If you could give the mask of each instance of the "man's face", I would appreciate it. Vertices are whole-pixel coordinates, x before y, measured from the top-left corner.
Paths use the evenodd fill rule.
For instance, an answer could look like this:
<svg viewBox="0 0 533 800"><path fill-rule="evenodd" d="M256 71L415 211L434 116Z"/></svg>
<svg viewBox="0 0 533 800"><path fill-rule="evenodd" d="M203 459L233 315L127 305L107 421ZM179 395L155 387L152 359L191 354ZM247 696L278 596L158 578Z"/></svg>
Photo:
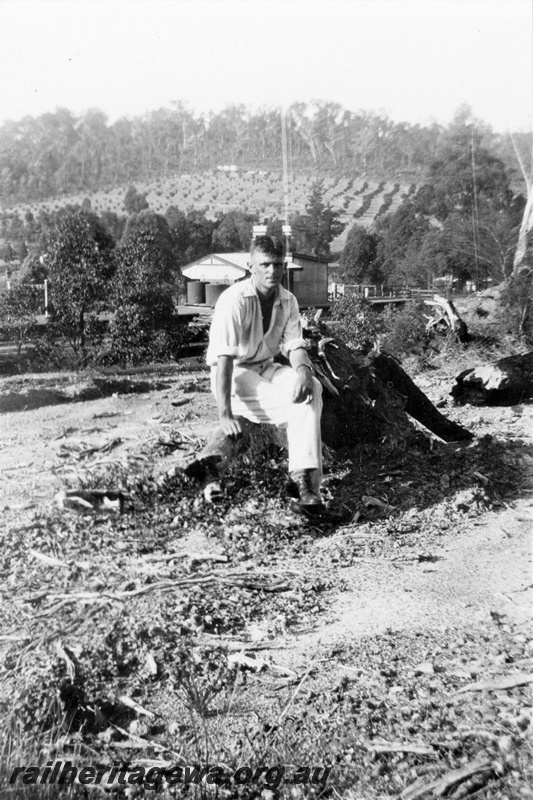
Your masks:
<svg viewBox="0 0 533 800"><path fill-rule="evenodd" d="M274 293L279 286L283 277L285 265L285 261L283 257L274 255L270 255L256 249L251 257L251 271L254 278L255 287L259 292L268 296Z"/></svg>

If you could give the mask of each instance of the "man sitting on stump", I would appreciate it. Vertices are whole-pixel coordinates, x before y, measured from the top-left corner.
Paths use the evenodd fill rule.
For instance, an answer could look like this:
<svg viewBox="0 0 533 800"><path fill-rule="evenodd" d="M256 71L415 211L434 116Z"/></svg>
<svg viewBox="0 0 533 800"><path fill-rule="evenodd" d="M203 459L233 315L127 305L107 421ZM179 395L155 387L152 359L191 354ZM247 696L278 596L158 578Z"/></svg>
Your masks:
<svg viewBox="0 0 533 800"><path fill-rule="evenodd" d="M229 287L217 301L210 330L207 362L211 367L211 386L217 402L219 426L212 441L199 456L199 460L216 457L214 443L227 437L238 438L245 432L246 420L256 423L269 423L287 429L290 477L298 494L300 507L305 511L320 511L323 507L319 491L322 473L321 431L322 386L313 375L302 333L298 304L296 297L281 285L286 265L284 245L273 237L262 235L253 238L250 255L251 277ZM290 366L275 363L274 358L281 353L289 359Z"/></svg>

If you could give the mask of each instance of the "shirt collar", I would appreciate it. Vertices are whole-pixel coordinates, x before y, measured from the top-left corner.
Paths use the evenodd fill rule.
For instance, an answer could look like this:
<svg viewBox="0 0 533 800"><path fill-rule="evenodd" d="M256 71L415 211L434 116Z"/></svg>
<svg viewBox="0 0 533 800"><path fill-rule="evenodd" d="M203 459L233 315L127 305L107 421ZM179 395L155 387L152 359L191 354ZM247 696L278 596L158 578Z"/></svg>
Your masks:
<svg viewBox="0 0 533 800"><path fill-rule="evenodd" d="M246 287L243 292L243 296L247 297L251 297L253 296L258 297L257 291L254 285L252 277L246 280ZM278 288L278 292L276 297L274 301L274 305L282 304L281 303L289 298L290 294L281 284Z"/></svg>

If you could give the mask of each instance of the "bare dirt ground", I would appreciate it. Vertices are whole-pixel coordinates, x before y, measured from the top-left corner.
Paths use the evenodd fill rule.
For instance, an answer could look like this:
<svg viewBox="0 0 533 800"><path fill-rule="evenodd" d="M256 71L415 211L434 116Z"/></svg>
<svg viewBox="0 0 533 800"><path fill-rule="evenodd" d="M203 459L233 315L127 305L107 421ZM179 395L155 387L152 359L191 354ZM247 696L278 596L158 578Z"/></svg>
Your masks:
<svg viewBox="0 0 533 800"><path fill-rule="evenodd" d="M355 636L414 627L444 628L448 625L483 618L491 608L505 609L506 614L521 621L530 616L533 593L531 564L533 516L533 403L509 408L456 408L449 414L481 436L489 433L524 445L515 465L517 482L522 486L511 507L502 506L486 511L473 519L466 515L457 526L449 529L430 545L432 561L413 562L414 557L398 561L376 558L348 566L339 558L338 565L349 588L332 601L327 620L308 638L299 638L301 647L312 646L314 640L326 641L337 636ZM78 471L60 463L65 452L94 450L94 462L116 461L159 438L170 426L177 426L191 436L191 450L216 422L214 403L207 389L207 374L198 371L148 377L84 379L56 374L3 379L0 400L2 430L0 465L2 480L3 525L30 519L34 511L51 503L59 490L77 485ZM317 550L333 551L347 534L345 528L315 542ZM156 468L161 474L177 460L175 455L161 459ZM425 550L422 528L420 553ZM112 453L101 455L112 444Z"/></svg>
<svg viewBox="0 0 533 800"><path fill-rule="evenodd" d="M121 545L121 527L117 524L113 546L126 556L129 545L134 553L180 550L224 555L235 568L287 577L305 574L310 578L271 605L247 618L236 639L262 643L266 672L306 678L309 688L307 701L317 715L320 704L313 692L342 691L343 701L355 702L355 685L370 709L385 696L399 716L366 727L355 741L334 750L343 778L333 791L347 799L401 796L410 799L426 794L406 793L414 780L435 777L429 768L410 762L404 767L396 760L385 769L368 743L373 731L378 743L399 735L396 725L411 723L410 734L419 742L425 731L412 722L413 690L431 693L463 690L468 681L521 675L530 671L530 623L533 598L532 553L533 503L533 402L509 408L446 407L443 412L477 434L472 444L444 445L427 437L424 446L411 445L399 453L359 454L358 459L330 454L326 493L332 503L341 502L356 516L346 523L323 531L294 518L283 499L265 496L261 485L240 496L238 474L230 478L230 498L214 536L210 527L213 513L200 493L185 506L178 487L166 512L170 539L149 546L128 529ZM0 381L0 465L4 537L23 531L24 546L61 560L60 540L32 538L44 514L72 516L72 511L57 507L57 494L66 489L98 484L98 476L122 475L134 465L160 478L172 464L198 448L216 419L206 372L196 366L118 376L53 374L5 378ZM521 755L507 765L508 740L522 754L522 736L531 719L531 698L526 689L496 690L481 710L490 722L476 726L493 739L503 766L486 771L485 780L461 795L448 788L429 796L463 796L486 789L486 797L533 797L526 784L532 765ZM3 621L4 647L18 637L26 641L33 624L20 605L26 590L54 586L49 567L31 560L33 584L25 584L11 563L5 567L7 608ZM434 372L417 382L434 401L444 395L448 376ZM463 746L458 761L448 758L438 765L441 772L471 762L480 749ZM492 727L502 705L522 721L518 727ZM353 776L358 745L372 756ZM456 684L435 686L442 675ZM431 731L448 730L441 719ZM83 554L84 564L99 556ZM210 631L205 619L198 630ZM379 659L388 653L386 669ZM205 523L195 525L195 512ZM266 700L256 696L257 709Z"/></svg>

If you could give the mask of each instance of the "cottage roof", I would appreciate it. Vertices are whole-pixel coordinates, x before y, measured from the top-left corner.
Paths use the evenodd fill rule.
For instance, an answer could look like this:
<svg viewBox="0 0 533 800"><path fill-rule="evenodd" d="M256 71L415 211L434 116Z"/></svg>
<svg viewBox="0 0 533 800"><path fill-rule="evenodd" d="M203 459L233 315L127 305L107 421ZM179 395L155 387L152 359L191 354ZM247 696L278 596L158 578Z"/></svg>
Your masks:
<svg viewBox="0 0 533 800"><path fill-rule="evenodd" d="M218 253L207 255L180 268L182 273L187 279L214 283L229 283L245 277L249 272L248 264L250 257L248 252L237 252L233 253ZM299 262L306 261L322 263L327 267L327 259L295 253L288 257L288 269L301 270Z"/></svg>
<svg viewBox="0 0 533 800"><path fill-rule="evenodd" d="M181 271L184 276L192 280L223 283L236 281L244 277L249 271L248 266L249 254L245 252L233 253L212 254L192 262L182 267Z"/></svg>

